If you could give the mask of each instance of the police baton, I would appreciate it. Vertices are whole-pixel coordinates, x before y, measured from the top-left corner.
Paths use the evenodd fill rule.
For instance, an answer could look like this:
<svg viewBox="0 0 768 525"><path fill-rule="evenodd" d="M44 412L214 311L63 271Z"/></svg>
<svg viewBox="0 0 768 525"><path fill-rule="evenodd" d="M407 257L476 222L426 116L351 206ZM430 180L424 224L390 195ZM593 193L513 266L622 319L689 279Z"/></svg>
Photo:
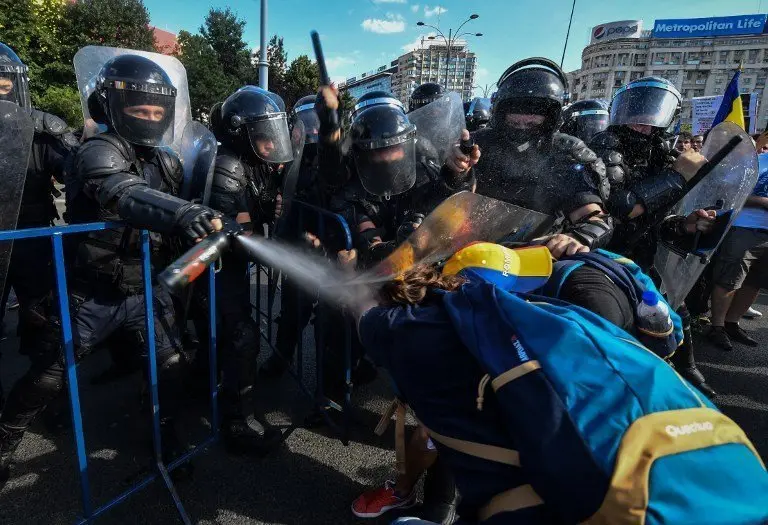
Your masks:
<svg viewBox="0 0 768 525"><path fill-rule="evenodd" d="M311 32L311 37L319 73L320 81L321 85L330 85L330 79L328 73L323 51L319 35L316 30Z"/></svg>

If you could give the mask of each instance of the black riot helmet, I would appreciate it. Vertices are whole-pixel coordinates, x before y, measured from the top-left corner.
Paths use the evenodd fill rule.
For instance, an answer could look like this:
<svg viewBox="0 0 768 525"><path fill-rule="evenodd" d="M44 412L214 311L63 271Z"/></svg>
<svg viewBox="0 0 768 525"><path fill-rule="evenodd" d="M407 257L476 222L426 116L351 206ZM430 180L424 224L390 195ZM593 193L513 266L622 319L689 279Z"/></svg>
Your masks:
<svg viewBox="0 0 768 525"><path fill-rule="evenodd" d="M97 78L95 90L91 96L94 97L101 111L91 113L95 121L104 120L116 133L129 142L142 146L155 147L170 144L173 140L176 95L177 91L166 72L160 66L150 59L142 56L129 54L115 57L104 64Z"/></svg>
<svg viewBox="0 0 768 525"><path fill-rule="evenodd" d="M0 100L12 102L26 109L31 110L31 104L28 83L28 68L19 58L11 48L0 42Z"/></svg>
<svg viewBox="0 0 768 525"><path fill-rule="evenodd" d="M298 100L294 106L293 111L293 116L294 122L300 120L303 122L305 133L305 144L315 144L318 142L320 122L317 114L315 110L316 95L308 95Z"/></svg>
<svg viewBox="0 0 768 525"><path fill-rule="evenodd" d="M385 198L405 192L414 185L416 177L416 128L409 120L402 108L390 103L383 103L362 109L355 114L350 129L352 144L351 152L356 166L359 178L365 190L371 194Z"/></svg>
<svg viewBox="0 0 768 525"><path fill-rule="evenodd" d="M379 90L369 92L361 96L354 106L352 113L352 118L354 119L357 113L367 108L378 105L389 105L400 109L405 113L405 108L402 102L392 94L386 91L377 91Z"/></svg>
<svg viewBox="0 0 768 525"><path fill-rule="evenodd" d="M491 100L488 98L475 97L469 105L466 116L469 131L473 131L485 127L490 120L491 112Z"/></svg>
<svg viewBox="0 0 768 525"><path fill-rule="evenodd" d="M577 137L588 143L594 135L607 129L609 122L608 102L601 100L591 99L587 100L578 101L566 107L563 111L563 123L560 129L560 132Z"/></svg>
<svg viewBox="0 0 768 525"><path fill-rule="evenodd" d="M610 126L651 126L651 134L661 134L670 127L680 112L681 106L681 96L679 92L671 82L663 78L657 77L643 77L629 83L617 90L612 99L610 113Z"/></svg>
<svg viewBox="0 0 768 525"><path fill-rule="evenodd" d="M293 152L286 114L277 101L273 93L254 86L247 86L240 89L226 99L221 107L221 126L228 140L248 150L242 153L248 153L265 162L276 164L288 162L293 159Z"/></svg>
<svg viewBox="0 0 768 525"><path fill-rule="evenodd" d="M501 76L497 83L498 89L493 98L491 125L497 132L505 134L515 142L526 142L534 138L550 135L557 129L567 91L567 78L558 65L552 61L545 58L536 57L519 61L508 68ZM527 124L523 127L509 123L507 116L512 114L523 115L535 115L545 117L540 125Z"/></svg>
<svg viewBox="0 0 768 525"><path fill-rule="evenodd" d="M410 97L409 102L408 112L411 112L432 102L438 99L446 93L444 89L440 84L428 82L420 85L415 88Z"/></svg>

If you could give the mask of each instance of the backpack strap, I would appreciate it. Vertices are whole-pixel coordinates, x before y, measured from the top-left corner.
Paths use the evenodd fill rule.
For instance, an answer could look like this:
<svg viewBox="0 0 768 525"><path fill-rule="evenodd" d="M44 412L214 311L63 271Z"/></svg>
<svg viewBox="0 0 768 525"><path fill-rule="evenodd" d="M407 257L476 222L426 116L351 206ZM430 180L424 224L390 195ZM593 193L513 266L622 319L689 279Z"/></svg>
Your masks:
<svg viewBox="0 0 768 525"><path fill-rule="evenodd" d="M544 502L541 497L537 494L531 485L522 485L503 492L496 495L485 505L478 510L478 517L481 522L485 521L498 514L508 512L512 512L531 507L542 505Z"/></svg>
<svg viewBox="0 0 768 525"><path fill-rule="evenodd" d="M517 467L521 466L518 450L511 449L459 439L439 434L430 429L419 421L419 423L425 428L432 439L447 447L467 455L485 460L504 464Z"/></svg>
<svg viewBox="0 0 768 525"><path fill-rule="evenodd" d="M554 263L552 273L550 277L540 291L544 295L554 297L559 297L562 287L573 271L584 265L584 262L573 259L567 259L565 260L560 260Z"/></svg>

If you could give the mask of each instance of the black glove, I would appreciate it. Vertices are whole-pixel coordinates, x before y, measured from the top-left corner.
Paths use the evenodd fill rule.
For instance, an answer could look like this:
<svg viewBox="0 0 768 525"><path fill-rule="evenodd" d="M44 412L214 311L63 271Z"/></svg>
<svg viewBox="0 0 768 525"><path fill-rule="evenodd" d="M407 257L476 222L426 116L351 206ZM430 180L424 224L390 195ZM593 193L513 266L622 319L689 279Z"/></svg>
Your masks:
<svg viewBox="0 0 768 525"><path fill-rule="evenodd" d="M397 230L396 237L398 245L402 243L421 225L425 218L425 215L420 213L410 213Z"/></svg>
<svg viewBox="0 0 768 525"><path fill-rule="evenodd" d="M174 219L175 228L179 235L185 236L188 240L193 241L213 233L216 231L211 221L217 218L221 218L222 214L210 208L197 204L189 203L182 206L176 211Z"/></svg>
<svg viewBox="0 0 768 525"><path fill-rule="evenodd" d="M340 129L338 110L329 108L326 104L325 99L320 92L317 94L315 106L315 111L317 114L320 122L319 135L322 137L329 137Z"/></svg>

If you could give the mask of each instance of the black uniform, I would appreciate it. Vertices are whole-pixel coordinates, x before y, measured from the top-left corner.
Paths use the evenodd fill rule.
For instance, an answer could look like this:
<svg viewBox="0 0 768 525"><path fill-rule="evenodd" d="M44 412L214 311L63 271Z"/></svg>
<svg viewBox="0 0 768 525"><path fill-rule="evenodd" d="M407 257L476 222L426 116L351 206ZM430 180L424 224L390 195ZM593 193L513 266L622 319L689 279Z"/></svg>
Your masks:
<svg viewBox="0 0 768 525"><path fill-rule="evenodd" d="M494 98L490 127L474 132L473 139L480 146L481 156L473 170L477 180L477 193L551 215L563 214L567 220L554 233L565 233L592 249L605 246L612 235L612 224L609 217L599 214L586 216L571 224L568 215L587 204L603 204L609 190L602 161L578 138L555 132L560 119L567 83L564 74L556 64L544 58L532 58L518 62L507 69L498 82L499 89ZM524 127L508 121L516 115L544 117L539 125Z"/></svg>
<svg viewBox="0 0 768 525"><path fill-rule="evenodd" d="M165 266L179 252L171 235L181 235L190 240L214 231L211 219L217 216L212 210L174 197L181 179L181 164L174 154L156 147L173 121L175 90L165 72L151 60L134 55L122 55L109 61L102 69L92 107L104 111L95 117L109 126L110 131L87 140L76 153L71 180L67 180L67 204L70 223L125 220L129 225L90 233L75 239L68 247L75 259L69 280L73 336L77 356L82 357L111 335L121 331L123 338L134 341L137 351L145 351L144 304L139 228L146 228L158 233L152 235L152 266ZM0 422L0 481L7 479L12 456L30 423L63 388L65 372L60 320L52 300L39 306L36 326L24 343L23 352L30 357L31 367L10 392ZM163 444L166 454L176 454L177 444L168 413L173 411L173 401L181 398L179 390L183 362L179 353L172 306L167 292L157 286L153 289L156 345L164 435ZM150 124L123 111L125 107L142 103L163 107L165 118ZM132 78L139 84L150 78L155 82L150 92L142 91L141 86L126 100L114 78L124 81Z"/></svg>
<svg viewBox="0 0 768 525"><path fill-rule="evenodd" d="M238 214L247 213L250 217L250 223L241 225L255 235L262 235L264 224L273 224L281 175L277 165L291 160L292 153L285 112L276 101L274 94L251 86L240 90L229 97L220 108L221 116L214 119L220 123L213 131L222 144L218 152L211 193L211 205L233 220ZM281 433L255 417L253 410L253 383L255 379L260 340L258 323L252 317L250 295L249 260L236 251L222 256L222 269L217 275L217 306L223 379L223 434L227 448L232 452L245 452L259 455L267 452L281 441ZM270 141L275 147L268 158L264 156L265 150L258 150L257 140Z"/></svg>
<svg viewBox="0 0 768 525"><path fill-rule="evenodd" d="M670 82L662 78L646 77L632 82L617 92L611 104L610 127L605 131L594 136L591 145L605 162L607 174L611 184L610 197L607 202L610 212L617 222L617 233L608 248L632 259L645 271L653 275L652 266L659 238L677 242L685 235L683 224L685 217L668 215L659 228L649 222L666 211L685 194L686 181L683 176L671 168L674 158L670 147L664 139L664 132L680 111L680 95ZM691 317L686 306L682 305L677 311L683 321L684 343L671 359L681 374L709 396L716 395L695 364L691 327ZM637 204L645 209L643 214L633 219L628 217ZM648 135L631 128L631 124L648 126L651 131Z"/></svg>

